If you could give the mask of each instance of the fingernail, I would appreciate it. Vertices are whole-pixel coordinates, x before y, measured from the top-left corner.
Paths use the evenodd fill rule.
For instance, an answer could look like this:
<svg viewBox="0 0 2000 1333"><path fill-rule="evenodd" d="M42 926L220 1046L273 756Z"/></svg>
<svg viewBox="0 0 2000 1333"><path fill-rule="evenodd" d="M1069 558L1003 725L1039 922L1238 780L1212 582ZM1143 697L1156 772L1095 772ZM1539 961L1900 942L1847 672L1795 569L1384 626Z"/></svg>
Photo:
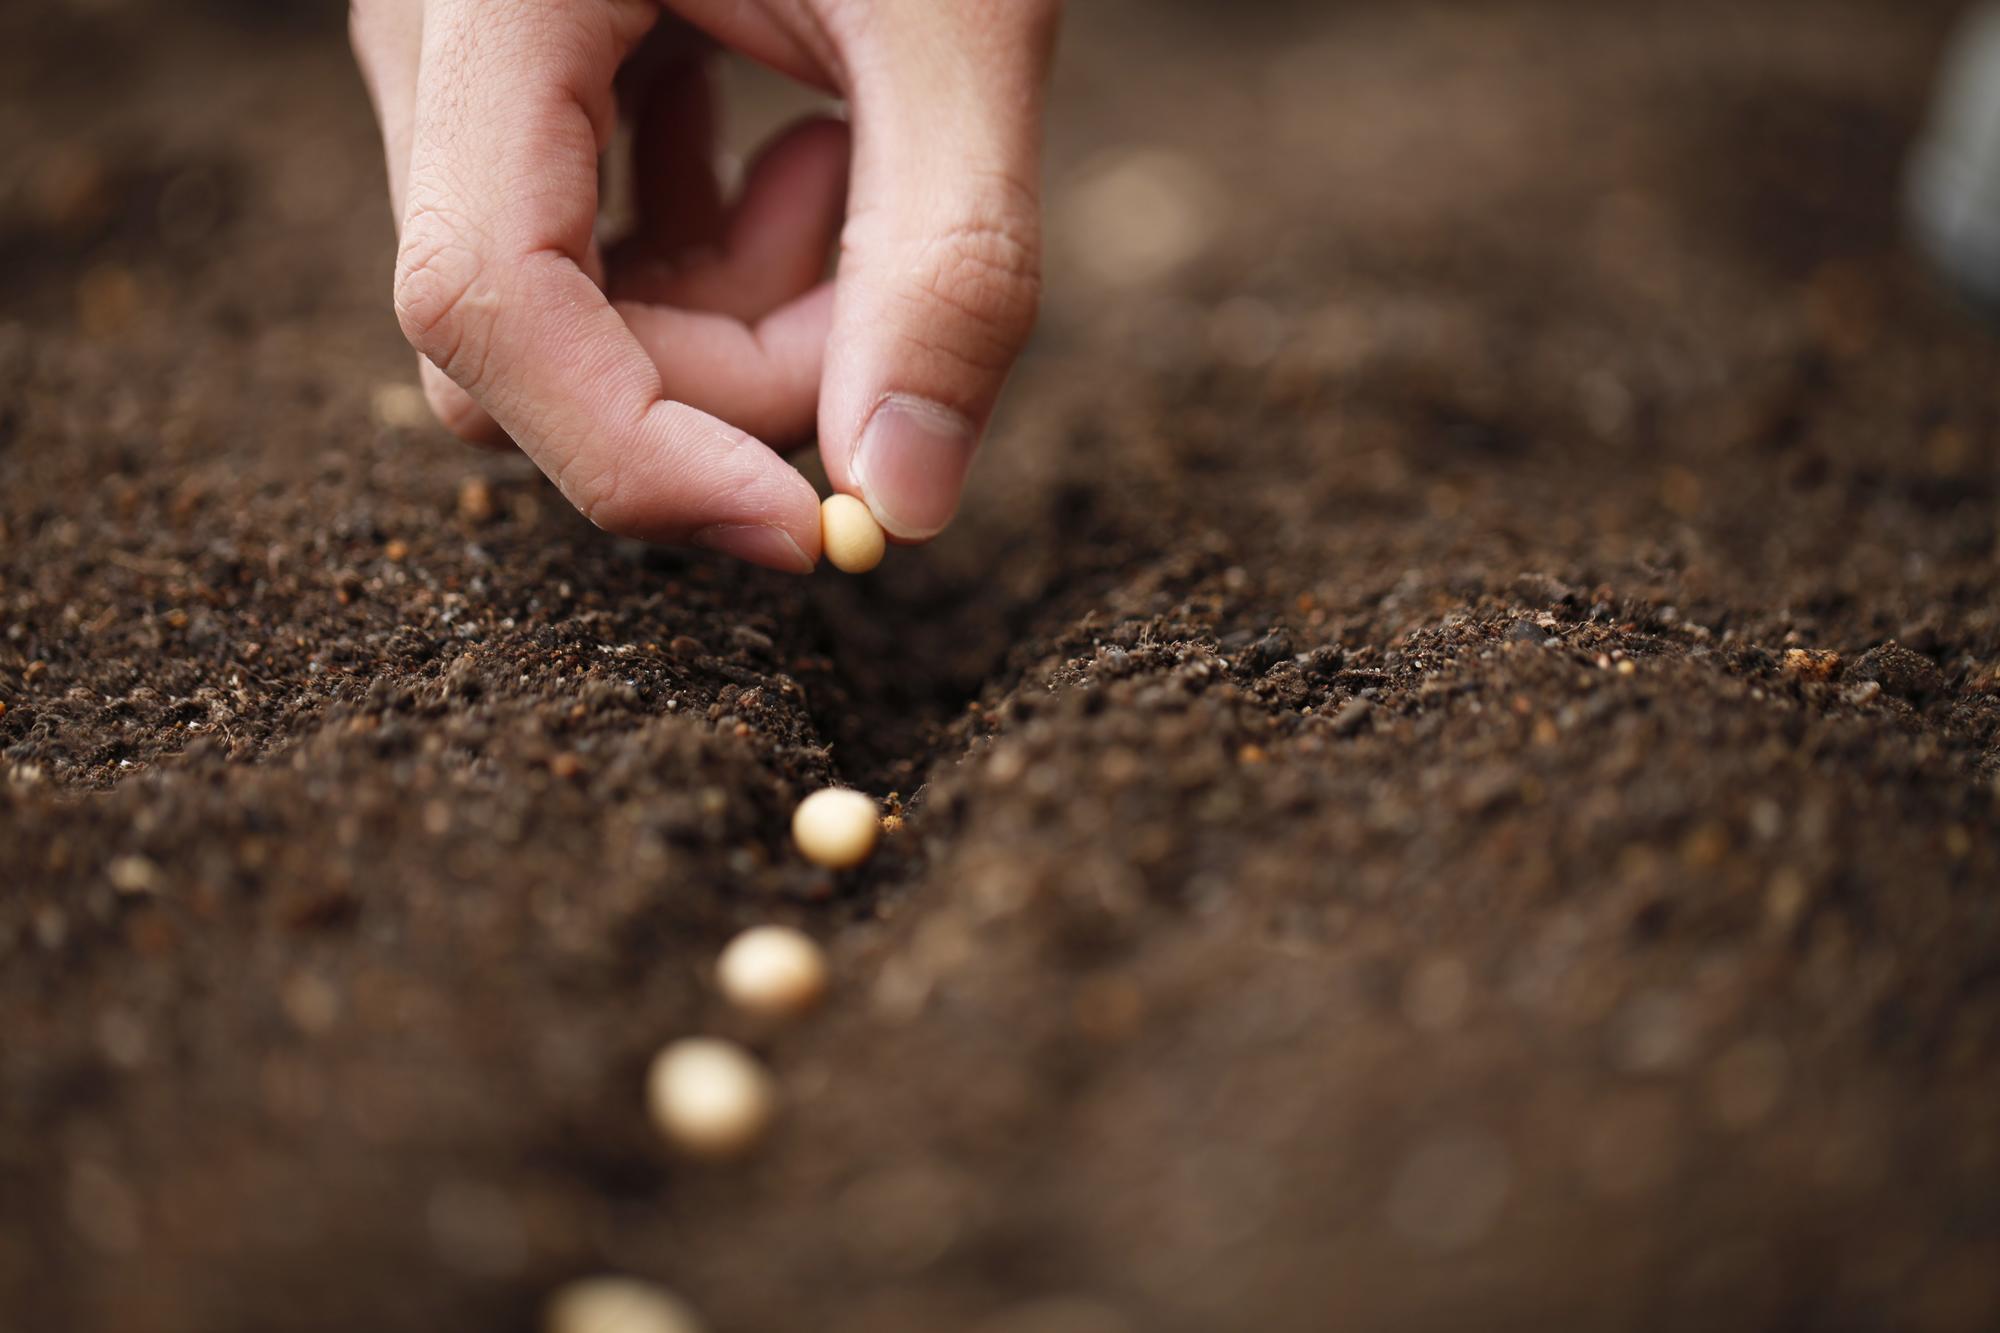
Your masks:
<svg viewBox="0 0 2000 1333"><path fill-rule="evenodd" d="M810 573L815 566L792 537L780 527L757 524L717 524L696 531L689 539L694 545L765 567L796 573Z"/></svg>
<svg viewBox="0 0 2000 1333"><path fill-rule="evenodd" d="M953 516L977 445L973 426L964 416L938 404L914 397L890 395L877 406L865 428L850 467L852 478L879 523L894 536L911 540L927 538L941 530Z"/></svg>

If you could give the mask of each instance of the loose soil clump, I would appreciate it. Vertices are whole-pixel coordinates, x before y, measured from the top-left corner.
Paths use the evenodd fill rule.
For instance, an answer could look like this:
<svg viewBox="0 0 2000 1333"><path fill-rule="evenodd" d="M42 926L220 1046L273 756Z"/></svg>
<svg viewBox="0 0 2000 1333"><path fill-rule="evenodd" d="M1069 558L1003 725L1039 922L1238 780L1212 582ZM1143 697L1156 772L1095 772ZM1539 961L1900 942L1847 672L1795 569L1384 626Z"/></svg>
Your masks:
<svg viewBox="0 0 2000 1333"><path fill-rule="evenodd" d="M1054 98L1047 312L955 526L866 576L792 579L606 539L516 459L467 452L424 423L386 300L391 248L372 126L336 24L220 2L156 15L36 2L0 16L0 537L0 1304L22 1328L140 1331L528 1328L566 1281L623 1273L679 1294L717 1330L1707 1328L1989 1329L2000 1317L2000 351L1902 253L1894 200L1949 8L1818 0L1756 5L1076 6ZM647 1117L648 1063L694 1035L740 1043L772 1074L782 1111L755 1152L729 1165L676 1156ZM728 939L775 921L823 942L834 982L823 1009L782 1026L732 1007L711 974ZM881 846L855 870L818 869L790 846L793 807L830 784L882 801Z"/></svg>

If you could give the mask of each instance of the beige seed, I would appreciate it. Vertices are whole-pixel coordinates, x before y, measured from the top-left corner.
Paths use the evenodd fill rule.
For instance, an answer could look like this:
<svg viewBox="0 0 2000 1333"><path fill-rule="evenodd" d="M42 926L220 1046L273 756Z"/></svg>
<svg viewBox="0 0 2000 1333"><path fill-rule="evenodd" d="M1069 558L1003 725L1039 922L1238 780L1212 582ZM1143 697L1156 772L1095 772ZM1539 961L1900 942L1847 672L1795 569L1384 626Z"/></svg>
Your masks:
<svg viewBox="0 0 2000 1333"><path fill-rule="evenodd" d="M822 545L827 558L837 569L850 574L864 573L876 567L884 557L886 546L883 530L865 504L854 496L835 493L823 502L821 508Z"/></svg>
<svg viewBox="0 0 2000 1333"><path fill-rule="evenodd" d="M824 952L809 936L785 926L759 926L738 935L722 952L717 963L717 981L724 995L738 1008L763 1017L784 1018L805 1014L819 1003L827 989L828 973Z"/></svg>
<svg viewBox="0 0 2000 1333"><path fill-rule="evenodd" d="M733 1158L747 1151L760 1139L775 1115L777 1094L773 1078L755 1058L734 1043L713 1038L690 1038L674 1042L662 1050L653 1061L647 1080L648 1109L657 1127L674 1146L690 1156L713 1159Z"/></svg>
<svg viewBox="0 0 2000 1333"><path fill-rule="evenodd" d="M801 852L814 863L835 870L851 869L865 861L873 850L881 828L875 802L863 793L846 788L830 787L810 794L796 809L792 821L792 834Z"/></svg>
<svg viewBox="0 0 2000 1333"><path fill-rule="evenodd" d="M661 1288L637 1279L613 1276L598 1276L573 1281L556 1290L546 1306L543 1326L547 1333L704 1333L705 1326L690 1306Z"/></svg>

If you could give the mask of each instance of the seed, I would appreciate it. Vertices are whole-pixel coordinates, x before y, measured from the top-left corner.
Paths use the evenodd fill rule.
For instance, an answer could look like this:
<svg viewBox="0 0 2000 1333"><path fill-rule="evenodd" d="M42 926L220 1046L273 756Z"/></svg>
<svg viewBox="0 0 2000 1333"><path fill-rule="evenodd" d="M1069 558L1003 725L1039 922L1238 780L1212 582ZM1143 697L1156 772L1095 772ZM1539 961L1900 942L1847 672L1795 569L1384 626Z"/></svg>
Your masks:
<svg viewBox="0 0 2000 1333"><path fill-rule="evenodd" d="M736 1157L751 1148L766 1130L776 1111L776 1088L771 1076L755 1058L734 1043L712 1038L688 1038L670 1044L655 1057L647 1078L648 1109L657 1127L674 1146L690 1156L713 1159Z"/></svg>
<svg viewBox="0 0 2000 1333"><path fill-rule="evenodd" d="M660 1287L637 1279L613 1276L597 1276L568 1282L551 1296L544 1313L545 1333L703 1333L705 1326L690 1306Z"/></svg>
<svg viewBox="0 0 2000 1333"><path fill-rule="evenodd" d="M829 869L845 870L863 863L873 851L881 827L874 801L863 793L845 788L831 787L812 793L796 808L792 822L792 835L801 852L812 862Z"/></svg>
<svg viewBox="0 0 2000 1333"><path fill-rule="evenodd" d="M836 494L826 498L821 507L822 545L827 558L838 570L853 574L865 573L877 566L885 555L885 537L882 529L864 503L851 495Z"/></svg>
<svg viewBox="0 0 2000 1333"><path fill-rule="evenodd" d="M717 981L724 995L739 1008L760 1016L784 1018L800 1015L814 1008L824 996L828 980L825 954L813 940L802 932L783 926L758 926L737 936L721 953L717 966Z"/></svg>

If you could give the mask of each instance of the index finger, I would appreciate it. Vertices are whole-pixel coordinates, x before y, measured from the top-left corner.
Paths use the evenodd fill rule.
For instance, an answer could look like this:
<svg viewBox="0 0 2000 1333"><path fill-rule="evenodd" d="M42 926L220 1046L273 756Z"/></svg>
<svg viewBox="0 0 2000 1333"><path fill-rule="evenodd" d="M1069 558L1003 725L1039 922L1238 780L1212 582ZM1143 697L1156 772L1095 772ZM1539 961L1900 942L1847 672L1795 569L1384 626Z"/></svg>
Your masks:
<svg viewBox="0 0 2000 1333"><path fill-rule="evenodd" d="M714 417L665 398L658 369L588 273L597 200L596 158L613 124L612 78L620 61L660 12L656 4L566 0L516 9L447 0L426 12L395 293L398 319L412 344L479 402L592 521L611 531L655 541L692 542L780 569L808 571L819 550L817 495L803 476L761 443Z"/></svg>

